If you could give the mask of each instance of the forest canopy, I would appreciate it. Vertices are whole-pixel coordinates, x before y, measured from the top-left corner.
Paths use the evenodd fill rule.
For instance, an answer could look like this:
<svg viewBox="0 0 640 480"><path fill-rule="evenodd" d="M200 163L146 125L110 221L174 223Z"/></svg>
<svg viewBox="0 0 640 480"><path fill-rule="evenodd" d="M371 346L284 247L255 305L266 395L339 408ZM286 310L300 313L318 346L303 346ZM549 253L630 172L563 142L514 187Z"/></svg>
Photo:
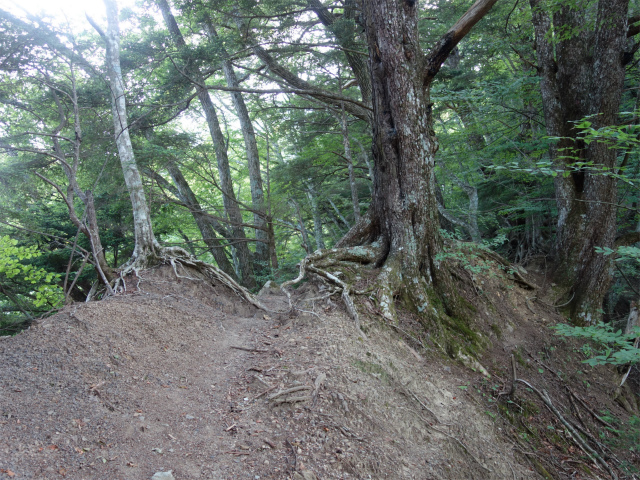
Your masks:
<svg viewBox="0 0 640 480"><path fill-rule="evenodd" d="M143 0L120 10L114 0L104 0L106 17L90 17L71 26L47 16L0 9L0 330L10 333L61 304L112 294L123 270L145 267L173 255L189 255L215 266L233 281L255 291L269 279L280 283L298 276L300 266L340 287L347 304L352 281L364 270L375 272L375 300L382 315L393 322L397 301L433 322L460 316L465 307L455 295L458 267L473 276L468 251L497 252L505 263L544 270L555 285L556 303L576 325L624 319L640 288L640 218L638 214L640 159L638 120L640 5L636 0L435 1L427 3L410 0L239 0L235 1Z"/></svg>

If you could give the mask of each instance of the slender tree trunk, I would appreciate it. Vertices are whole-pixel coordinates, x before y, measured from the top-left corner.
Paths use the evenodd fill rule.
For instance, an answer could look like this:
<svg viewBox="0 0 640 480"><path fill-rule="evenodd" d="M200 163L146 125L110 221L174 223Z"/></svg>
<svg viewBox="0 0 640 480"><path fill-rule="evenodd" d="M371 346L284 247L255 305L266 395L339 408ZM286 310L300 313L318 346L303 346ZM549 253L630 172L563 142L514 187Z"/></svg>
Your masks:
<svg viewBox="0 0 640 480"><path fill-rule="evenodd" d="M325 7L320 0L307 0L307 3L314 11L324 26L334 34L338 43L343 49L344 54L353 73L361 93L362 99L365 104L369 105L371 101L371 81L366 62L364 56L358 53L359 46L355 40L356 34L355 28L356 0L347 0L344 4L344 8L341 16L338 16ZM343 20L350 20L353 22L346 22Z"/></svg>
<svg viewBox="0 0 640 480"><path fill-rule="evenodd" d="M196 68L191 66L191 60L187 50L186 43L172 14L166 0L155 0L162 12L166 25L175 44L183 51L187 65L184 70L190 75L195 84L197 95L205 115L210 134L214 144L224 208L229 220L234 239L234 245L238 260L242 284L251 289L256 286L255 280L252 269L252 257L242 225L243 219L234 191L227 153L227 147L214 106L208 91L205 86L205 81L202 75Z"/></svg>
<svg viewBox="0 0 640 480"><path fill-rule="evenodd" d="M141 265L145 265L156 257L160 248L154 236L149 209L146 200L141 176L136 163L129 133L125 92L120 63L120 37L117 5L115 0L104 0L107 12L108 27L105 37L107 45L107 66L110 88L115 138L126 185L130 195L133 212L135 239L135 247L131 260Z"/></svg>
<svg viewBox="0 0 640 480"><path fill-rule="evenodd" d="M202 235L203 240L214 258L219 268L236 280L235 272L225 252L225 246L223 242L217 238L211 217L206 214L202 209L195 195L175 162L171 161L166 166L168 171L176 186L180 199L189 209Z"/></svg>
<svg viewBox="0 0 640 480"><path fill-rule="evenodd" d="M566 293L570 300L566 310L575 322L593 323L600 319L603 300L611 281L611 257L595 252L596 247L613 248L615 243L616 223L617 180L603 172L616 170L617 152L605 143L596 141L587 145L580 137L575 123L589 115L594 129L617 124L625 71L623 60L626 45L628 0L600 0L596 7L595 29L588 23L589 19L582 9L567 5L551 13L545 10L545 4L539 0L531 0L536 39L536 48L547 133L562 140L551 147L550 153L556 167L567 173L556 177L555 185L558 214L555 249L557 260L555 281ZM560 28L575 33L550 44L551 30ZM575 161L590 162L594 166L589 170L574 166Z"/></svg>
<svg viewBox="0 0 640 480"><path fill-rule="evenodd" d="M155 181L161 189L167 190L177 197L181 205L188 208L193 217L196 224L201 233L203 242L205 243L217 263L218 267L237 281L237 277L234 269L230 262L226 253L226 243L217 238L216 231L224 238L232 237L230 232L215 218L203 210L198 201L196 196L187 182L175 161L172 159L167 163L166 167L173 181L173 185L158 173L150 169L146 169L145 173Z"/></svg>
<svg viewBox="0 0 640 480"><path fill-rule="evenodd" d="M303 243L303 247L307 253L310 253L314 250L309 240L309 237L303 220L299 203L292 199L290 201L293 205L296 211L296 216L298 220L299 229L302 236Z"/></svg>
<svg viewBox="0 0 640 480"><path fill-rule="evenodd" d="M341 115L339 118L343 140L343 144L345 153L345 158L347 162L352 202L354 214L354 223L357 223L360 219L360 209L357 186L354 170L353 160L351 150L346 117L344 106L342 106Z"/></svg>
<svg viewBox="0 0 640 480"><path fill-rule="evenodd" d="M317 194L315 188L310 181L307 186L307 193L310 203L312 210L314 225L314 238L315 236L316 249L320 250L326 248L323 238L323 234L322 229L323 226L321 214L319 209L318 204Z"/></svg>
<svg viewBox="0 0 640 480"><path fill-rule="evenodd" d="M264 193L258 148L253 124L241 92L231 92L230 96L234 105L244 139L251 192L254 223L257 227L255 233L257 239L254 260L261 270L269 266L269 242L264 200ZM222 67L228 87L239 88L240 85L228 53L222 44L219 48L222 59ZM212 39L218 39L218 35L211 19L207 17L205 21L207 32Z"/></svg>
<svg viewBox="0 0 640 480"><path fill-rule="evenodd" d="M371 163L367 154L366 150L362 144L358 139L354 137L354 139L358 145L361 151L362 155L362 157L368 169L369 173L369 177L370 181L369 188L371 192L373 191L372 187L374 176L374 171L372 163Z"/></svg>
<svg viewBox="0 0 640 480"><path fill-rule="evenodd" d="M328 201L338 217L346 227L348 230L350 227L350 225L345 218L341 213L335 204L331 199L332 198L328 198Z"/></svg>

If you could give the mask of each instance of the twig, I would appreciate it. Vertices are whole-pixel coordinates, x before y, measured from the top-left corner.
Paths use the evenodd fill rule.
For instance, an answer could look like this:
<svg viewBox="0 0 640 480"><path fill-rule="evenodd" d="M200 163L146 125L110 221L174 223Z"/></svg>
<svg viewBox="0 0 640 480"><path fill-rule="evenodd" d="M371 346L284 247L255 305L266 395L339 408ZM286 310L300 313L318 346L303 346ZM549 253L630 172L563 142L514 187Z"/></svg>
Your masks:
<svg viewBox="0 0 640 480"><path fill-rule="evenodd" d="M587 405L585 401L581 398L567 386L565 387L569 392L594 418L602 424L607 427L614 431L615 431L615 427L603 419L599 416Z"/></svg>
<svg viewBox="0 0 640 480"><path fill-rule="evenodd" d="M313 387L306 385L302 385L304 386L299 386L280 391L268 397L269 400L273 400L278 397L284 395L304 390L311 390L312 388Z"/></svg>
<svg viewBox="0 0 640 480"><path fill-rule="evenodd" d="M286 444L291 448L294 458L294 470L297 470L298 466L298 461L296 448L292 444L287 438L286 440Z"/></svg>
<svg viewBox="0 0 640 480"><path fill-rule="evenodd" d="M253 399L256 400L261 397L277 388L277 385L276 385L272 387L271 387L259 394Z"/></svg>
<svg viewBox="0 0 640 480"><path fill-rule="evenodd" d="M313 400L310 396L306 395L307 396L293 397L280 398L278 399L272 400L275 405L281 404L284 403L295 403Z"/></svg>
<svg viewBox="0 0 640 480"><path fill-rule="evenodd" d="M230 346L230 348L244 351L251 352L263 353L267 353L270 351L269 350L253 348L250 348L238 346Z"/></svg>
<svg viewBox="0 0 640 480"><path fill-rule="evenodd" d="M612 479L617 480L618 478L607 462L582 438L571 423L566 420L553 404L546 390L540 391L525 380L517 378L514 382L519 382L526 386L539 396L539 397L547 407L567 429L577 445L591 457L594 462L599 464L608 472Z"/></svg>
<svg viewBox="0 0 640 480"><path fill-rule="evenodd" d="M407 392L419 403L422 408L431 414L436 421L437 423L441 423L437 415L420 400L415 393L405 387L402 388Z"/></svg>

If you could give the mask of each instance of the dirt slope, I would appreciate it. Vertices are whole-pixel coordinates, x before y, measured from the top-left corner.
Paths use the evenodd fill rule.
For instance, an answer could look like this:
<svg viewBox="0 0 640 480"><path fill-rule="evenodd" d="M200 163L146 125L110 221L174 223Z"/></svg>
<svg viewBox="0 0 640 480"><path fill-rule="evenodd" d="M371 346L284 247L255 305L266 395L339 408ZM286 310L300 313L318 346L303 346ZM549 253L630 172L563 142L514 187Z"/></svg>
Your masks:
<svg viewBox="0 0 640 480"><path fill-rule="evenodd" d="M176 279L171 269L165 267L144 273L144 278L128 284L128 293L99 302L73 305L13 338L0 338L0 479L150 479L155 472L172 470L175 479L276 479L293 478L342 479L518 479L541 478L504 433L502 424L486 413L484 404L471 394L469 385L486 383L483 376L434 354L427 360L395 332L378 323L368 322L368 339L358 336L349 319L330 302L302 301L303 308L317 313L266 314L242 302L221 285L215 288L196 280ZM261 299L273 311L286 311L286 297L268 291ZM307 298L319 295L309 289Z"/></svg>

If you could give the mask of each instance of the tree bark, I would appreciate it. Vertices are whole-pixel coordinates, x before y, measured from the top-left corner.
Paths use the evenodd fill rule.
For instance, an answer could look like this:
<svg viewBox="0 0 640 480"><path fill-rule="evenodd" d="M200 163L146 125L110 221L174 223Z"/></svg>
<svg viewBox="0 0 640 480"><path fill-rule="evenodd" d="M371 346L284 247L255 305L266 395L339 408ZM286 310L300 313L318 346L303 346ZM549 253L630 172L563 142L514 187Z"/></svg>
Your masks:
<svg viewBox="0 0 640 480"><path fill-rule="evenodd" d="M451 51L475 23L481 19L496 0L478 0L438 43L426 57L419 46L418 21L419 4L413 0L379 0L362 2L371 76L373 111L373 198L368 212L336 246L346 248L367 243L378 245L383 254L375 260L380 267L380 309L387 318L395 320L394 297L400 293L416 312L438 318L443 314L455 315L460 313L460 301L449 269L439 260L444 244L439 232L437 193L434 172L434 157L438 147L435 137L429 92L432 80Z"/></svg>
<svg viewBox="0 0 640 480"><path fill-rule="evenodd" d="M105 37L107 48L107 66L111 96L112 109L115 137L125 181L129 193L133 211L135 246L131 260L139 265L145 265L157 257L160 247L155 238L152 227L150 214L146 200L141 177L136 163L129 133L125 92L120 63L120 37L117 4L115 0L104 0L107 12L108 27Z"/></svg>
<svg viewBox="0 0 640 480"><path fill-rule="evenodd" d="M229 164L225 139L221 129L215 108L205 84L205 80L201 73L191 65L186 43L174 18L166 0L155 0L160 9L173 41L186 57L185 73L190 76L194 83L198 97L205 115L215 150L224 208L229 220L235 243L234 248L238 259L241 276L241 283L248 288L252 288L256 286L255 280L252 269L252 257L242 225L243 221L242 216L234 191Z"/></svg>
<svg viewBox="0 0 640 480"><path fill-rule="evenodd" d="M299 227L298 228L301 234L303 242L303 247L308 254L313 252L313 248L309 240L309 237L303 220L299 203L295 199L290 199L290 201L294 207L296 211L296 216L298 220Z"/></svg>
<svg viewBox="0 0 640 480"><path fill-rule="evenodd" d="M598 1L594 29L590 26L588 17L582 9L566 5L551 13L545 10L546 4L541 0L531 0L540 82L547 133L560 139L549 151L556 168L565 172L556 177L555 186L558 215L555 248L557 262L555 281L571 300L566 308L573 321L579 323L594 323L600 319L603 300L611 281L611 257L596 253L595 247L614 248L616 225L617 181L611 176L602 172L615 171L617 152L607 144L597 141L587 144L580 138L576 123L589 115L594 129L617 124L625 73L624 58L626 44L628 0L602 0ZM550 38L552 29L574 32L573 35L560 37L551 45ZM590 170L573 164L577 162L593 162Z"/></svg>

